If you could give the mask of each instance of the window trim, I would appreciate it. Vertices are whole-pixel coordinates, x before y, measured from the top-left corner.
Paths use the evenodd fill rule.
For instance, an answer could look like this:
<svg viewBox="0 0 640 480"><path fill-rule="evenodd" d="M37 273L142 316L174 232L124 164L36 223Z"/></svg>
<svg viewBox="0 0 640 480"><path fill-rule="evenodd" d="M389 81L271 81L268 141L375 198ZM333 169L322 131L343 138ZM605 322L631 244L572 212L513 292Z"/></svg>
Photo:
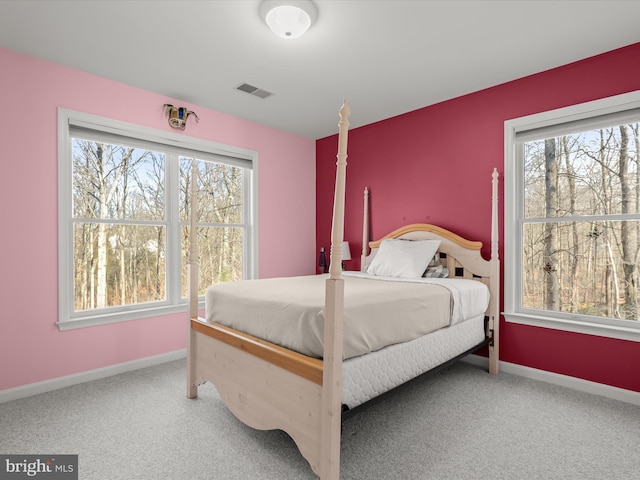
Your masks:
<svg viewBox="0 0 640 480"><path fill-rule="evenodd" d="M550 312L522 308L521 269L516 266L522 265L522 253L521 248L522 236L517 213L523 209L523 197L517 193L521 188L522 170L523 166L517 163L517 145L516 136L525 132L550 128L554 126L579 124L587 125L592 121L598 121L597 117L609 116L640 108L640 90L597 100L508 120L504 122L504 303L504 316L507 322L640 342L640 320L637 327L598 323L598 317L576 314L568 314L554 315Z"/></svg>
<svg viewBox="0 0 640 480"><path fill-rule="evenodd" d="M59 308L57 325L61 331L183 312L188 308L186 299L171 299L171 284L175 284L174 279L167 278L167 299L161 302L152 302L147 308L142 304L112 307L101 312L93 309L91 315L81 316L73 315L73 235L71 177L72 169L70 128L85 128L119 136L167 146L172 153L181 152L202 154L202 159L223 158L223 162L233 164L234 158L240 163L251 163L250 173L244 181L245 190L245 213L249 226L246 241L248 246L243 255L243 264L247 278L258 278L258 152L251 150L169 132L62 108L58 108L58 294ZM166 212L167 220L174 217L179 224L175 212ZM180 262L179 257L167 262ZM201 296L200 307L205 306ZM170 184L166 188L176 188Z"/></svg>

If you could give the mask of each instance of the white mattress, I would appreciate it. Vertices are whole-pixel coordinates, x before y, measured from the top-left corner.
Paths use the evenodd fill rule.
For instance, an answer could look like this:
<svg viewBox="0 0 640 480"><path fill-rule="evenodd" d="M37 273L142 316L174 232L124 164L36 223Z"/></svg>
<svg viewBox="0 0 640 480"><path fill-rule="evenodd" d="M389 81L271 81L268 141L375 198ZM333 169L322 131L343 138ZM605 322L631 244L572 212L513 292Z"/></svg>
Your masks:
<svg viewBox="0 0 640 480"><path fill-rule="evenodd" d="M353 408L453 358L481 343L485 337L484 314L469 320L439 330L411 341L386 347L381 350L347 360L343 362L343 404Z"/></svg>

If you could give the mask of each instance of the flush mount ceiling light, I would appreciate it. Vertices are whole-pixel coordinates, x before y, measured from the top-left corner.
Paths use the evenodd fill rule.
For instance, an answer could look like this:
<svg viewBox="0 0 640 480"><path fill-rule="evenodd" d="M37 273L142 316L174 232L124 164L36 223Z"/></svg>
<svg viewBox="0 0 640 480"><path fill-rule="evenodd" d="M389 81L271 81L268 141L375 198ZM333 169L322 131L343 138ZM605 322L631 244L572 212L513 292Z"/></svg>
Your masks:
<svg viewBox="0 0 640 480"><path fill-rule="evenodd" d="M263 0L260 5L260 15L272 31L278 36L287 39L293 39L302 36L315 21L317 17L317 9L311 0Z"/></svg>

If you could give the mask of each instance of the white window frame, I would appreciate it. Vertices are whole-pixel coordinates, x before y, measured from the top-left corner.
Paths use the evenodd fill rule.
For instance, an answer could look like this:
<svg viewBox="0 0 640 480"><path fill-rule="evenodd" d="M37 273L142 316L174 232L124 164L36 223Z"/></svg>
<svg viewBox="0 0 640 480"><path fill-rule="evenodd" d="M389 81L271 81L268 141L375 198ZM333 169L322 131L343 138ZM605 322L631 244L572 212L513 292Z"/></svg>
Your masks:
<svg viewBox="0 0 640 480"><path fill-rule="evenodd" d="M507 322L516 323L640 342L640 322L634 322L576 314L527 309L522 307L522 213L524 209L524 186L523 161L518 160L516 135L524 136L524 132L559 131L564 128L571 129L574 124L588 129L593 125L596 129L606 117L624 118L625 112L640 109L640 90L602 99L505 121L504 128L504 257L504 315Z"/></svg>
<svg viewBox="0 0 640 480"><path fill-rule="evenodd" d="M243 193L244 217L249 225L243 253L243 276L249 279L258 277L258 223L258 153L252 150L221 144L176 133L163 131L75 111L58 108L58 265L59 315L57 324L60 330L65 330L158 316L186 311L187 305L186 299L181 298L180 271L180 248L167 249L166 300L142 304L79 312L74 312L73 271L74 255L73 251L72 192L72 154L71 129L83 129L133 139L140 144L159 144L171 151L173 155L195 156L202 159L222 157L233 163L234 158L241 162L251 162L251 168L244 177ZM178 206L168 203L165 218L167 226L167 240L171 235L174 243L179 240ZM172 162L176 168L167 166L165 177L167 190L176 188L177 176L177 162ZM202 296L199 306L203 306ZM177 192L173 197L177 200Z"/></svg>

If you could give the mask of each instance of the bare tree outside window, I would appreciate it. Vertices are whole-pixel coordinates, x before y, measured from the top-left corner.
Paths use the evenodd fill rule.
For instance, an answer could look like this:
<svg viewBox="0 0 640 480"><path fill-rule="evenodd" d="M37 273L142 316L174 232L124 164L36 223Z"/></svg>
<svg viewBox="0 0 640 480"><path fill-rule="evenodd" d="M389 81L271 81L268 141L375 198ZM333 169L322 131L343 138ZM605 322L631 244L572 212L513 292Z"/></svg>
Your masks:
<svg viewBox="0 0 640 480"><path fill-rule="evenodd" d="M524 164L524 210L522 224L522 303L525 308L607 317L638 321L638 261L640 253L640 222L637 218L640 202L638 123L630 123L522 143Z"/></svg>
<svg viewBox="0 0 640 480"><path fill-rule="evenodd" d="M166 184L167 157L165 153L77 138L72 139L73 174L72 187L73 195L74 311L81 311L162 301L167 300L167 254L168 230ZM243 217L243 168L185 157L179 157L178 205L181 242L179 248L182 261L182 297L186 296L186 260L188 256L188 229L191 201L197 203L201 292L212 283L241 279L243 275L243 244L246 226ZM198 171L198 192L195 200L191 196L191 170L195 164Z"/></svg>
<svg viewBox="0 0 640 480"><path fill-rule="evenodd" d="M200 295L210 284L257 277L256 254L258 242L255 221L257 202L257 152L234 146L59 108L58 117L58 328L64 330L187 312L187 265L192 206L195 212L199 247ZM192 191L192 172L197 183Z"/></svg>
<svg viewBox="0 0 640 480"><path fill-rule="evenodd" d="M182 253L182 295L186 297L189 230L190 195L193 164L197 169L198 190L197 206L199 285L201 295L209 284L243 279L243 244L244 234L243 225L244 221L243 190L243 169L235 166L180 157L180 210Z"/></svg>

